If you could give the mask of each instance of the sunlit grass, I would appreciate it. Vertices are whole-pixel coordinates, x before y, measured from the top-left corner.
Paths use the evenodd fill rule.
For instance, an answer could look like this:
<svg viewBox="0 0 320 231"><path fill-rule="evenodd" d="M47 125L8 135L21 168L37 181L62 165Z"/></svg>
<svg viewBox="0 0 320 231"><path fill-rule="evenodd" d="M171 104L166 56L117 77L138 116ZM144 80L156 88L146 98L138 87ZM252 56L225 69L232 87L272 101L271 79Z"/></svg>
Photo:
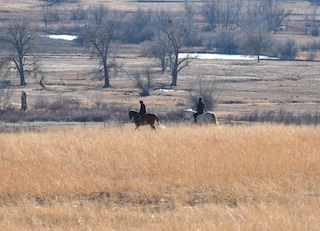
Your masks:
<svg viewBox="0 0 320 231"><path fill-rule="evenodd" d="M207 229L212 230L281 230L285 227L290 230L300 230L315 229L320 225L319 202L320 181L319 177L320 159L318 143L320 139L319 127L270 125L226 126L219 129L215 127L173 126L153 131L148 127L143 127L137 132L133 125L120 127L112 126L104 128L79 127L47 131L0 134L0 225L10 230L40 230L49 229L60 230L71 229L84 230L88 229L99 230L203 230Z"/></svg>

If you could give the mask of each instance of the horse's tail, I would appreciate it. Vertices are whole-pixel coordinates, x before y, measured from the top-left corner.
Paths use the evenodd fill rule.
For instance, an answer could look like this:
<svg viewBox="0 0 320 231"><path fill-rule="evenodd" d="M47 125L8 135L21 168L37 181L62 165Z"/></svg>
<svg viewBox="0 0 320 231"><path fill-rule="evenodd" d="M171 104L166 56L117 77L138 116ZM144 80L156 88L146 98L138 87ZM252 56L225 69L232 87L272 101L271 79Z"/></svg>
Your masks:
<svg viewBox="0 0 320 231"><path fill-rule="evenodd" d="M159 122L158 121L158 126L163 129L166 129L166 127Z"/></svg>
<svg viewBox="0 0 320 231"><path fill-rule="evenodd" d="M160 128L165 129L166 127L160 123L158 117L156 115L156 120L158 125Z"/></svg>
<svg viewBox="0 0 320 231"><path fill-rule="evenodd" d="M211 122L213 122L216 126L220 128L216 115L214 113L212 114L212 118Z"/></svg>

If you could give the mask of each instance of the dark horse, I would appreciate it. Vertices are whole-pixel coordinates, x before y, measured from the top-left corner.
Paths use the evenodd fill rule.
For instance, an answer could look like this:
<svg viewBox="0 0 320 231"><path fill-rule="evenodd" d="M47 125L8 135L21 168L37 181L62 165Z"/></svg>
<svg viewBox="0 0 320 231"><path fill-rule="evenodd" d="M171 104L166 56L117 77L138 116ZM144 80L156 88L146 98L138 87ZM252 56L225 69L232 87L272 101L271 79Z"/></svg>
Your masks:
<svg viewBox="0 0 320 231"><path fill-rule="evenodd" d="M156 129L154 125L156 123L160 126L162 126L159 121L157 115L149 113L143 115L139 117L139 113L135 111L129 111L129 119L132 123L134 120L137 130L140 126L145 125L149 125L153 128L151 129Z"/></svg>

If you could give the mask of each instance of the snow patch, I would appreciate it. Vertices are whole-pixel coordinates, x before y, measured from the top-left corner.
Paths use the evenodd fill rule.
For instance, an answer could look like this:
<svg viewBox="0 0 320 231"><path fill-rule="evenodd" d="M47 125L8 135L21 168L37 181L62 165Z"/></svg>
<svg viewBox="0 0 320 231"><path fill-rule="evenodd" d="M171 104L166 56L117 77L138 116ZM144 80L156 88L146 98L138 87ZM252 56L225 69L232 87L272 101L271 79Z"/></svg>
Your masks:
<svg viewBox="0 0 320 231"><path fill-rule="evenodd" d="M55 39L66 40L70 41L74 40L78 38L78 36L74 35L48 35L44 36L47 37L51 39Z"/></svg>
<svg viewBox="0 0 320 231"><path fill-rule="evenodd" d="M205 59L210 60L214 59L219 60L217 59L224 60L257 60L257 56L251 56L239 55L221 54L203 53L180 53L178 57L181 58L201 59ZM262 59L267 60L267 59L272 60L280 59L275 57L265 56L261 55L260 57L261 61Z"/></svg>

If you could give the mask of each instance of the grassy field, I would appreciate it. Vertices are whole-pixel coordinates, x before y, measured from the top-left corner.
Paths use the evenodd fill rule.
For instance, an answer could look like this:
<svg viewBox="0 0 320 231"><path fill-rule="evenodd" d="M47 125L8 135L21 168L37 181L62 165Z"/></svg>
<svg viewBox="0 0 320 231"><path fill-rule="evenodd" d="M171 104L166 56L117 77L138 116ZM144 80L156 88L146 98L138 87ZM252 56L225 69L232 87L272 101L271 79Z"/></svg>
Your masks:
<svg viewBox="0 0 320 231"><path fill-rule="evenodd" d="M259 124L251 126L226 126L220 129L212 126L204 127L186 126L181 124L153 131L147 127L141 128L139 132L135 131L133 125L98 127L63 129L33 132L5 133L0 134L0 162L1 166L0 199L0 224L3 230L318 230L320 223L319 202L320 184L319 127L295 126L283 126L268 124Z"/></svg>
<svg viewBox="0 0 320 231"><path fill-rule="evenodd" d="M18 119L12 124L0 122L0 230L218 230L318 230L320 226L320 186L319 126L297 126L272 123L243 123L242 118L248 116L269 117L275 113L279 118L289 112L296 118L311 114L311 124L316 124L319 113L320 58L317 53L315 61L305 61L306 53L300 52L297 61L280 61L262 60L259 64L254 61L210 60L190 60L190 65L179 73L178 86L166 91L155 90L164 87L168 88L171 80L169 73L154 76L155 89L146 97L141 97L131 74L155 66L154 60L141 56L141 47L137 45L120 45L118 60L124 69L110 78L111 88L102 89L103 82L95 79L93 70L98 64L88 57L88 51L71 41L55 40L38 37L40 65L45 76L45 89L40 87L38 78L27 77L27 86L21 87L17 77L13 75L6 78L11 81L10 102L15 108L20 108L21 91L27 92L28 109L24 116L38 110L39 103L50 104L56 100L73 100L88 109L104 104L110 107L120 107L124 111L101 123L83 123L65 122L53 127L51 122L22 122ZM214 83L216 104L213 109L222 128L190 126L180 123L183 109L192 107L189 90L201 80L210 86ZM44 28L42 18L45 10L75 9L77 4L58 5L48 8L42 1L21 0L5 3L0 10L0 23L23 16L31 18L38 26L40 33L72 25L66 19ZM160 121L166 128L153 131L148 126L135 130L134 124L128 123L127 110L131 109L138 110L141 98L146 104L149 112L158 114ZM108 7L130 12L140 8L165 9L178 10L183 2L160 3L123 1L94 1L89 4L106 3ZM306 1L286 1L286 9L293 9L293 14L289 19L290 29L303 20L304 14L313 12ZM285 31L271 36L296 39L299 44L314 40L314 37ZM166 120L173 113L178 116L173 120ZM88 7L88 0L79 2ZM195 48L199 53L204 48Z"/></svg>
<svg viewBox="0 0 320 231"><path fill-rule="evenodd" d="M21 90L25 91L28 96L28 106L31 113L39 103L43 101L48 103L61 98L77 100L84 107L89 108L101 104L123 108L123 116L114 119L122 123L127 121L127 109L139 110L139 99L144 99L149 112L159 114L160 121L167 118L172 113L182 114L183 109L193 107L188 90L192 86L196 86L202 78L209 86L214 85L214 99L216 103L213 109L221 123L224 121L237 123L245 115L263 114L274 113L272 114L291 113L295 118L304 115L317 116L320 110L319 105L319 88L320 80L318 76L320 69L319 62L297 61L271 61L263 60L259 65L254 61L202 60L192 60L189 67L183 70L179 75L178 86L168 91L150 90L150 96L144 97L139 96L139 89L135 87L133 77L123 73L111 78L111 88L103 89L101 81L92 81L92 74L82 75L90 70L95 63L87 59L69 58L47 59L42 60L46 77L44 82L46 86L45 90L41 89L36 79L29 78L27 87L16 86L11 88L11 101L18 109L20 105ZM132 67L141 70L152 62L144 58L124 58L120 61L128 72L132 71ZM165 74L154 79L155 88L161 88L170 84L170 76ZM19 80L12 78L12 82ZM233 119L229 119L231 115Z"/></svg>
<svg viewBox="0 0 320 231"><path fill-rule="evenodd" d="M287 111L297 117L306 114L317 117L319 109L319 69L318 54L314 62L304 61L306 54L300 51L298 61L271 61L263 60L258 64L254 61L208 60L191 60L190 65L179 73L178 86L169 92L154 90L150 92L150 96L143 98L150 112L158 114L162 118L167 118L170 113L179 113L184 109L192 107L189 91L191 87L197 85L201 78L209 85L215 84L215 107L206 110L214 109L220 121L236 122L245 116L257 114L280 114ZM47 87L44 91L38 84L39 78L27 78L28 87L18 87L19 81L15 75L6 77L14 86L10 88L11 94L10 103L17 109L20 105L21 90L27 92L28 98L28 108L33 111L41 99L49 103L55 99L66 98L77 100L84 107L92 107L99 103L124 107L124 115L128 109L138 109L141 97L132 77L136 71L142 72L147 68L154 68L156 64L154 60L141 56L141 45L119 45L118 61L124 69L116 75L112 74L110 79L111 89L102 89L103 82L94 79L95 74L94 69L98 66L96 61L89 59L88 50L77 45L73 41L54 40L38 36L37 42L39 49L40 66L45 76L44 83ZM89 2L81 1L77 4L59 4L49 7L42 2L28 1L13 1L3 6L0 16L3 23L6 19L32 16L33 21L41 32L55 31L59 28L74 26L67 16L61 21L50 23L46 29L42 19L44 11L60 12L63 16L63 9L69 11L80 6L89 7ZM90 1L90 5L102 3L112 8L130 12L139 8L146 9L157 9L166 8L169 4L171 10L181 9L184 1L164 2L101 1ZM286 10L291 10L292 14L288 20L289 26L299 22L301 27L305 14L311 14L313 9L307 2L297 1L288 1L284 3ZM315 37L303 35L290 29L271 35L277 37L293 38L300 44L315 40ZM169 72L154 77L155 88L169 87L171 81ZM198 8L203 4L199 1L192 1ZM199 46L196 51L201 52L204 48Z"/></svg>

